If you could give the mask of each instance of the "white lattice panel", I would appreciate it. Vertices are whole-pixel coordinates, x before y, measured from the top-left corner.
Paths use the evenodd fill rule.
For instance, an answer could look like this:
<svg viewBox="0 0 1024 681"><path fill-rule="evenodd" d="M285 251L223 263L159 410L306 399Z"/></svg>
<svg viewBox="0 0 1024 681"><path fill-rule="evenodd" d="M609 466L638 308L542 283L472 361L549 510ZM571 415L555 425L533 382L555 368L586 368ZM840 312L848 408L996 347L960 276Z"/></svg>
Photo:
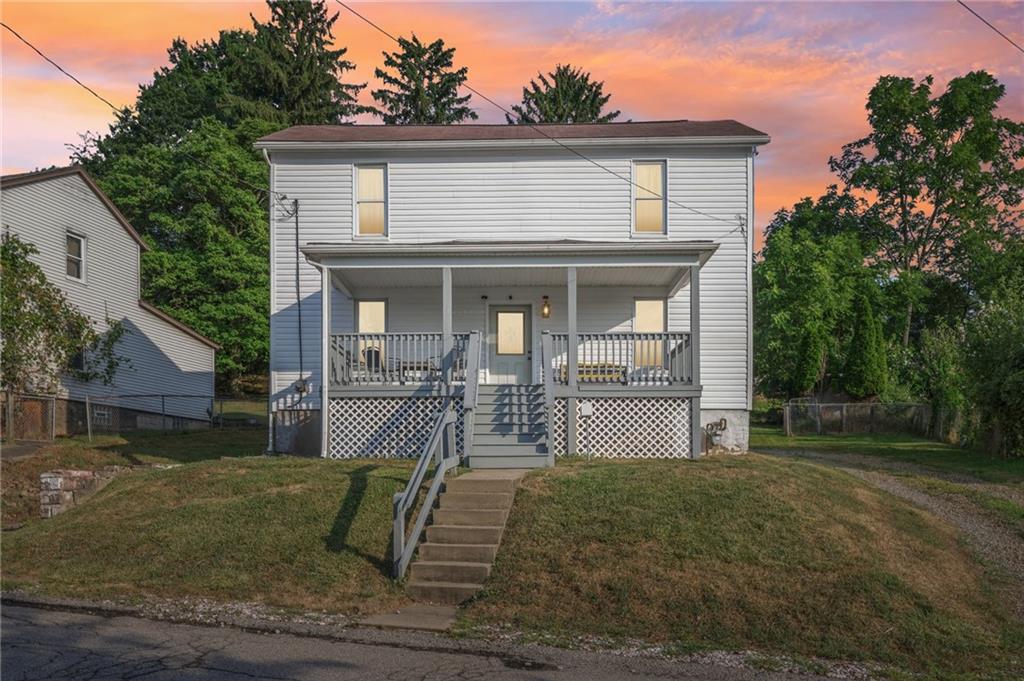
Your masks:
<svg viewBox="0 0 1024 681"><path fill-rule="evenodd" d="M438 413L443 404L443 397L394 398L390 397L368 398L330 398L329 458L351 458L362 457L395 458L417 457L430 435ZM461 418L456 420L456 448L462 452L463 424ZM455 400L456 412L461 414L461 400Z"/></svg>
<svg viewBox="0 0 1024 681"><path fill-rule="evenodd" d="M577 452L585 455L588 451L594 457L625 458L687 458L690 453L690 404L687 398L658 397L628 398L593 398L588 400L593 406L593 416L584 419L578 415L582 400L577 400ZM555 409L555 455L564 455L566 451L567 401L557 399Z"/></svg>

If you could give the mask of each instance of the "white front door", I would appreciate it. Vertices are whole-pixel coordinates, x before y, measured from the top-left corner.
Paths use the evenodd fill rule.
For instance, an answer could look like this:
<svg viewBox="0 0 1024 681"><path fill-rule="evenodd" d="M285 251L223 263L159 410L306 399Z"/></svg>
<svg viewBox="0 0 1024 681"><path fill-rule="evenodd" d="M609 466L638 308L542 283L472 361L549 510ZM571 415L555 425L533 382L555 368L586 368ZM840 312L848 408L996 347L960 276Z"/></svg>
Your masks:
<svg viewBox="0 0 1024 681"><path fill-rule="evenodd" d="M491 306L490 311L488 346L488 372L489 382L493 384L532 384L532 359L531 308L527 306Z"/></svg>

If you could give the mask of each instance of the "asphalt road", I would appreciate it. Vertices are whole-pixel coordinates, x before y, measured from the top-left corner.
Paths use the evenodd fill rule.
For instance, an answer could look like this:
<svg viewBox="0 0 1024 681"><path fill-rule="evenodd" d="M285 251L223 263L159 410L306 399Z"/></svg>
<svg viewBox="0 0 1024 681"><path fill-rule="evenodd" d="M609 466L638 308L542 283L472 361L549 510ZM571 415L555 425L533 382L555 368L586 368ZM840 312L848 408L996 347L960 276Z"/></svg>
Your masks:
<svg viewBox="0 0 1024 681"><path fill-rule="evenodd" d="M749 679L810 679L814 677L760 672L723 666L529 647L487 649L478 643L464 644L445 637L408 632L354 632L353 641L284 634L255 633L238 629L178 624L124 616L103 616L9 605L3 607L0 631L0 673L4 681L79 679L94 681L142 679L149 681L235 680L273 680L400 679L421 680L462 679L600 681L647 678L742 681Z"/></svg>

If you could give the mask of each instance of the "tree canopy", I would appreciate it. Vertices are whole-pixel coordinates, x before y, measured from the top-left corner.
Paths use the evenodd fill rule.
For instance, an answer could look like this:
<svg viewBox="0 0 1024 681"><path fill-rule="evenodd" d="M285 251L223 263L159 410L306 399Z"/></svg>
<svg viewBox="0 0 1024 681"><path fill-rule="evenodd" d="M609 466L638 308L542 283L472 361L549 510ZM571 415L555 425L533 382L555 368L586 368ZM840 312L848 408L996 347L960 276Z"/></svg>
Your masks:
<svg viewBox="0 0 1024 681"><path fill-rule="evenodd" d="M830 166L848 187L869 196L867 212L871 240L877 245L876 260L885 264L900 282L906 302L902 344L909 344L913 312L922 292L921 273L931 271L946 273L955 267L961 241L970 233L989 232L1024 238L1020 207L1024 198L1024 124L998 116L996 110L1006 88L985 71L976 71L951 80L942 95L932 97L933 78L929 76L918 82L906 77L882 76L868 95L867 106L870 134L844 146L841 156L830 158Z"/></svg>
<svg viewBox="0 0 1024 681"><path fill-rule="evenodd" d="M612 96L603 92L604 81L592 81L589 73L579 68L559 64L554 71L547 74L540 73L522 91L522 103L511 106L513 115L506 114L506 121L510 124L572 123L605 123L619 118L620 111L606 111L605 107Z"/></svg>
<svg viewBox="0 0 1024 681"><path fill-rule="evenodd" d="M443 125L478 119L477 115L468 105L472 95L458 95L458 89L468 78L468 67L454 68L453 63L455 48L447 47L441 38L425 45L414 34L410 40L399 36L400 51L384 53L384 68L376 68L375 75L387 86L372 91L372 96L378 105L379 113L385 124L428 124Z"/></svg>
<svg viewBox="0 0 1024 681"><path fill-rule="evenodd" d="M255 138L291 124L333 124L350 122L354 115L373 110L355 101L364 84L346 83L343 77L354 68L343 48L332 47L337 13L329 16L323 3L268 2L271 17L266 23L253 19L252 31L222 31L216 40L191 44L175 39L168 52L170 64L156 72L152 83L141 86L134 108L123 111L106 135L87 138L72 152L153 248L142 257L143 290L148 299L219 343L217 372L222 388L244 375L265 372L268 360L269 330L267 171L265 162L252 147Z"/></svg>

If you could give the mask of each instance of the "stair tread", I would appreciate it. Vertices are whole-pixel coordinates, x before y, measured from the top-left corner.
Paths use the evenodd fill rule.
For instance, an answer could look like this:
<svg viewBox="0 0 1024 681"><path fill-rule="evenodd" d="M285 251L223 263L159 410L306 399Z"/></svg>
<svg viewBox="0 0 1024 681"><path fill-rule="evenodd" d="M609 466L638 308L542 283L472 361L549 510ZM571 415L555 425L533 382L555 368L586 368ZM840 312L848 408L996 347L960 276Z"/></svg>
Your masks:
<svg viewBox="0 0 1024 681"><path fill-rule="evenodd" d="M440 544L435 542L431 542L423 542L419 545L420 547L429 546L449 548L470 548L489 547L498 548L498 544Z"/></svg>
<svg viewBox="0 0 1024 681"><path fill-rule="evenodd" d="M464 589L468 588L477 589L481 589L484 583L464 582L423 581L418 580L408 582L409 586L422 586L428 588L455 588Z"/></svg>
<svg viewBox="0 0 1024 681"><path fill-rule="evenodd" d="M427 527L438 528L443 528L447 529L450 528L463 530L470 529L503 529L504 525L461 525L439 524L434 524Z"/></svg>
<svg viewBox="0 0 1024 681"><path fill-rule="evenodd" d="M489 567L493 564L490 562L468 561L448 561L426 560L417 560L413 565L432 566L455 567L476 567L480 566Z"/></svg>

